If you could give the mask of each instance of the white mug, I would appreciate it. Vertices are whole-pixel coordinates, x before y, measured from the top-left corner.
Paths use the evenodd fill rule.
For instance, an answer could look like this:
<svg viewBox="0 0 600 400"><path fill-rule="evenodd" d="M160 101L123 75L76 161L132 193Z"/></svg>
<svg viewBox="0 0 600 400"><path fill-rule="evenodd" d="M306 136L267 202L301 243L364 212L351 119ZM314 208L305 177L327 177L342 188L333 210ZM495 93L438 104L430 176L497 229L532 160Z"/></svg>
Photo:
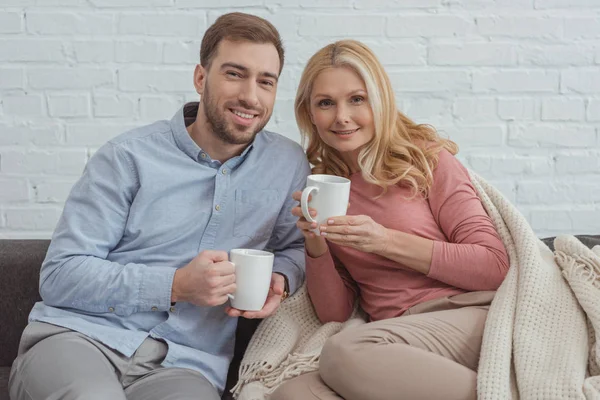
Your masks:
<svg viewBox="0 0 600 400"><path fill-rule="evenodd" d="M240 310L251 311L257 311L262 309L268 296L271 282L274 254L266 251L250 249L232 249L230 252L230 262L235 266L236 284L236 291L232 294L228 294L230 301L232 307Z"/></svg>
<svg viewBox="0 0 600 400"><path fill-rule="evenodd" d="M350 180L346 178L333 175L319 174L307 176L307 187L303 190L301 198L301 207L303 215L308 222L315 222L319 225L325 223L331 217L346 215L349 200L350 190ZM309 213L309 207L317 210L317 215L314 219ZM319 236L320 234L318 228L312 231ZM312 198L308 201L309 196Z"/></svg>

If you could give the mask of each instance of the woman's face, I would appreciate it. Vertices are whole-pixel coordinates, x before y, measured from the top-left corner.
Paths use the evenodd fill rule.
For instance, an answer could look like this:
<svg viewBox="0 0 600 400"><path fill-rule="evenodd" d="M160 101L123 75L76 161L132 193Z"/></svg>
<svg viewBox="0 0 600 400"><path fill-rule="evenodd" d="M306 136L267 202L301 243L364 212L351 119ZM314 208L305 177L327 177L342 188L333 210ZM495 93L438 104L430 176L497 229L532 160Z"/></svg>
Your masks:
<svg viewBox="0 0 600 400"><path fill-rule="evenodd" d="M320 137L325 143L339 151L342 156L358 156L358 150L372 139L375 134L375 128L372 110L368 102L367 91L364 83L360 76L352 69L347 67L336 67L327 69L320 73L313 83L310 99L310 112L312 122L315 126Z"/></svg>

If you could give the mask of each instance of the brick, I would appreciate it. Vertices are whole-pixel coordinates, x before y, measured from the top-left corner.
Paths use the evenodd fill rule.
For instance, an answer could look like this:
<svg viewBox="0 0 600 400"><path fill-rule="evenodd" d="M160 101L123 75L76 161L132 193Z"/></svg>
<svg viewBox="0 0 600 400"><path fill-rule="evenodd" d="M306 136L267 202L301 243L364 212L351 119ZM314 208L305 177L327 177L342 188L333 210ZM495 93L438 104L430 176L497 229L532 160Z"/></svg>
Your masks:
<svg viewBox="0 0 600 400"><path fill-rule="evenodd" d="M600 99L590 99L587 106L587 120L592 121L600 121Z"/></svg>
<svg viewBox="0 0 600 400"><path fill-rule="evenodd" d="M106 68L78 67L71 68L66 67L46 68L32 68L28 70L29 86L35 89L55 89L59 90L80 89L89 89L99 87L113 87L115 83L114 72L110 69Z"/></svg>
<svg viewBox="0 0 600 400"><path fill-rule="evenodd" d="M404 9L435 8L442 5L442 0L358 0L355 4L355 8L359 9L367 9L372 10L378 8L382 8L387 11L391 9ZM320 1L322 3L327 4L330 2L324 2ZM311 0L316 2L319 0Z"/></svg>
<svg viewBox="0 0 600 400"><path fill-rule="evenodd" d="M60 216L60 209L36 208L28 208L10 209L5 209L6 225L7 228L18 230L54 230Z"/></svg>
<svg viewBox="0 0 600 400"><path fill-rule="evenodd" d="M483 72L477 71L473 72L473 92L498 92L502 93L519 92L558 92L559 84L559 73L552 71L524 70L512 70L508 71L497 71Z"/></svg>
<svg viewBox="0 0 600 400"><path fill-rule="evenodd" d="M573 230L573 222L572 218L573 212L572 210L558 209L560 210L532 210L530 213L530 224L534 230L556 231L564 232Z"/></svg>
<svg viewBox="0 0 600 400"><path fill-rule="evenodd" d="M49 115L53 117L67 118L72 117L88 117L90 114L90 105L89 96L86 94L52 94L48 96L48 103Z"/></svg>
<svg viewBox="0 0 600 400"><path fill-rule="evenodd" d="M257 6L257 2L252 0L204 0L201 2L194 0L175 0L176 7L181 8L216 8L233 7L237 8L244 7L253 7Z"/></svg>
<svg viewBox="0 0 600 400"><path fill-rule="evenodd" d="M592 69L575 69L562 71L561 76L561 93L567 93L573 92L578 93L596 93L600 92L600 71L597 67Z"/></svg>
<svg viewBox="0 0 600 400"><path fill-rule="evenodd" d="M12 94L10 95L5 95L2 100L5 113L10 115L31 116L40 116L44 115L43 100L42 96L37 94Z"/></svg>
<svg viewBox="0 0 600 400"><path fill-rule="evenodd" d="M172 6L174 0L88 0L95 8L115 8L138 7L145 7L149 8L154 7L163 7Z"/></svg>
<svg viewBox="0 0 600 400"><path fill-rule="evenodd" d="M84 167L87 160L85 150L6 150L2 152L0 160L0 172L11 174L32 174L36 175L41 174L80 175Z"/></svg>
<svg viewBox="0 0 600 400"><path fill-rule="evenodd" d="M35 0L0 0L0 6L16 6L20 7L32 5L34 4Z"/></svg>
<svg viewBox="0 0 600 400"><path fill-rule="evenodd" d="M565 17L565 37L568 39L591 39L600 38L600 19L596 16L592 17Z"/></svg>
<svg viewBox="0 0 600 400"><path fill-rule="evenodd" d="M501 177L513 175L536 176L547 176L552 174L553 168L553 164L552 159L548 157L502 155L500 156L472 156L471 160L478 162L477 158L484 158L489 166L490 176Z"/></svg>
<svg viewBox="0 0 600 400"><path fill-rule="evenodd" d="M501 119L508 120L527 120L536 119L536 107L535 100L530 98L500 98L498 101L498 114Z"/></svg>
<svg viewBox="0 0 600 400"><path fill-rule="evenodd" d="M163 62L166 64L198 64L200 61L200 43L195 41L186 41L184 42L168 42L163 45Z"/></svg>
<svg viewBox="0 0 600 400"><path fill-rule="evenodd" d="M463 149L474 147L492 147L496 148L504 145L505 129L503 126L492 126L488 125L486 126L451 127L446 129L442 128L438 129L443 136L447 136L451 140L455 142Z"/></svg>
<svg viewBox="0 0 600 400"><path fill-rule="evenodd" d="M114 22L112 14L90 13L79 12L75 13L55 12L48 12L28 11L26 17L27 25L27 29L29 33L45 35L73 35L77 34L96 35L111 35L114 31Z"/></svg>
<svg viewBox="0 0 600 400"><path fill-rule="evenodd" d="M557 97L553 98L547 98L542 100L542 120L549 121L582 121L585 117L585 101L581 98L576 98Z"/></svg>
<svg viewBox="0 0 600 400"><path fill-rule="evenodd" d="M550 66L575 66L588 65L593 62L593 52L586 46L576 43L564 44L543 45L538 44L532 45L526 44L519 46L519 63L525 65Z"/></svg>
<svg viewBox="0 0 600 400"><path fill-rule="evenodd" d="M52 121L41 121L37 123L34 122L32 126L18 126L0 125L0 146L26 146L30 145L39 146L56 146L62 143L62 126Z"/></svg>
<svg viewBox="0 0 600 400"><path fill-rule="evenodd" d="M584 173L600 174L600 153L591 153L583 152L581 153L559 154L555 156L555 168L557 173L562 174L586 174Z"/></svg>
<svg viewBox="0 0 600 400"><path fill-rule="evenodd" d="M573 233L582 234L589 234L598 235L598 227L600 227L600 209L596 208L589 210L575 210L571 212L571 217L573 225L576 229L578 231Z"/></svg>
<svg viewBox="0 0 600 400"><path fill-rule="evenodd" d="M375 16L337 15L335 19L330 16L303 16L300 17L298 29L301 36L309 37L313 36L340 37L377 36L383 35L385 24L385 17Z"/></svg>
<svg viewBox="0 0 600 400"><path fill-rule="evenodd" d="M189 68L186 70L149 70L127 69L122 69L118 71L118 85L119 89L128 92L151 92L156 91L169 93L174 92L193 91L193 69Z"/></svg>
<svg viewBox="0 0 600 400"><path fill-rule="evenodd" d="M66 6L88 6L87 0L36 0L36 6L41 8L42 7Z"/></svg>
<svg viewBox="0 0 600 400"><path fill-rule="evenodd" d="M388 17L387 24L386 34L391 37L449 37L464 36L472 32L474 28L473 20L453 15L410 15L412 16ZM345 23L343 19L340 24Z"/></svg>
<svg viewBox="0 0 600 400"><path fill-rule="evenodd" d="M535 0L535 8L538 9L569 8L573 8L598 7L598 0Z"/></svg>
<svg viewBox="0 0 600 400"><path fill-rule="evenodd" d="M563 30L563 19L556 17L518 16L484 16L475 18L479 34L486 36L493 36L523 38L560 38Z"/></svg>
<svg viewBox="0 0 600 400"><path fill-rule="evenodd" d="M517 60L516 53L516 45L508 43L485 43L447 44L438 44L430 46L428 59L430 65L447 65L451 66L455 65L468 66L502 66L515 65Z"/></svg>
<svg viewBox="0 0 600 400"><path fill-rule="evenodd" d="M66 60L62 42L57 40L33 39L14 39L0 40L0 62L29 62L33 61L42 62L61 62Z"/></svg>
<svg viewBox="0 0 600 400"><path fill-rule="evenodd" d="M452 103L449 99L431 98L413 98L409 99L405 99L405 103L403 107L400 108L408 117L418 123L431 123L436 122L436 125L445 120L447 121L452 119Z"/></svg>
<svg viewBox="0 0 600 400"><path fill-rule="evenodd" d="M0 89L22 89L24 86L24 73L23 69L17 68L0 68Z"/></svg>
<svg viewBox="0 0 600 400"><path fill-rule="evenodd" d="M7 203L14 203L25 202L29 201L30 197L30 191L28 182L24 179L20 178L0 178L0 188L3 188L0 191L0 202Z"/></svg>
<svg viewBox="0 0 600 400"><path fill-rule="evenodd" d="M162 36L169 36L200 37L207 28L203 14L186 14L182 13L178 14L144 14L136 13L134 14L120 14L118 24L118 33L123 34L139 35Z"/></svg>
<svg viewBox="0 0 600 400"><path fill-rule="evenodd" d="M75 60L79 62L106 63L114 61L115 55L114 43L112 41L104 40L87 40L83 41L77 41L72 43L73 53Z"/></svg>
<svg viewBox="0 0 600 400"><path fill-rule="evenodd" d="M158 96L142 96L140 100L140 114L141 118L148 120L170 119L174 114L183 104L180 98L173 96L165 96L162 95Z"/></svg>
<svg viewBox="0 0 600 400"><path fill-rule="evenodd" d="M517 126L509 131L509 145L517 147L552 147L581 148L592 147L596 146L597 136L593 127L583 126L559 126L551 124L549 125L523 125Z"/></svg>
<svg viewBox="0 0 600 400"><path fill-rule="evenodd" d="M33 190L35 194L35 201L38 203L63 203L66 201L71 190L76 181L75 179L68 180L44 179L45 180L34 181L33 186Z"/></svg>
<svg viewBox="0 0 600 400"><path fill-rule="evenodd" d="M66 126L66 143L71 146L89 146L100 147L114 137L129 130L137 125L121 123L122 124L108 123L104 123L100 124L96 123L73 123Z"/></svg>
<svg viewBox="0 0 600 400"><path fill-rule="evenodd" d="M396 40L387 42L365 40L364 43L374 52L381 63L387 66L400 65L412 66L421 65L426 65L426 55L427 51L425 46L414 43L403 43ZM314 52L314 51L304 59L307 60ZM307 61L303 61L302 65Z"/></svg>
<svg viewBox="0 0 600 400"><path fill-rule="evenodd" d="M403 92L461 92L470 91L471 87L471 81L470 74L465 71L453 71L421 70L408 70L400 72L390 72L389 75L394 89Z"/></svg>
<svg viewBox="0 0 600 400"><path fill-rule="evenodd" d="M600 201L600 183L566 182L557 181L551 182L526 181L519 185L517 192L517 201L522 204L548 205L557 204L582 204L596 202Z"/></svg>
<svg viewBox="0 0 600 400"><path fill-rule="evenodd" d="M116 61L126 63L149 63L160 64L161 58L161 45L155 41L131 41L127 42L120 42L116 43Z"/></svg>
<svg viewBox="0 0 600 400"><path fill-rule="evenodd" d="M270 7L275 6L285 8L294 8L298 7L314 9L315 8L327 8L348 7L352 6L353 0L329 0L325 2L321 0L264 0L265 6ZM356 8L360 8L361 1L359 1L355 4ZM253 4L250 1L249 7L257 4ZM194 0L185 0L191 3ZM369 5L373 5L373 3L369 1ZM237 3L235 0L229 0L231 1ZM426 3L426 0L422 1ZM218 4L218 1L214 2ZM410 1L412 0L405 0Z"/></svg>
<svg viewBox="0 0 600 400"><path fill-rule="evenodd" d="M16 12L0 11L0 34L20 33L23 30L22 15L20 12Z"/></svg>
<svg viewBox="0 0 600 400"><path fill-rule="evenodd" d="M133 99L125 96L117 95L101 95L99 94L94 96L93 103L94 116L99 117L125 117L133 119L135 117L136 113L137 102Z"/></svg>
<svg viewBox="0 0 600 400"><path fill-rule="evenodd" d="M491 122L495 120L498 120L497 111L496 99L492 98L485 98L477 97L475 98L469 97L467 98L458 98L454 100L453 111L453 116L459 121L465 123L480 123Z"/></svg>

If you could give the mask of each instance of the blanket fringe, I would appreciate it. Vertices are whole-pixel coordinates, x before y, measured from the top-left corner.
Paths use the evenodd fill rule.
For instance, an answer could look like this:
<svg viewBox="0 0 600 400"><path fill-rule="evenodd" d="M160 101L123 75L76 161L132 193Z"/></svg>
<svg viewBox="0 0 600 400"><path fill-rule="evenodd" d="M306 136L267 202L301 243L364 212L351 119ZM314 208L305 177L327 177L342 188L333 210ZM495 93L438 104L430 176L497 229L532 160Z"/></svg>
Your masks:
<svg viewBox="0 0 600 400"><path fill-rule="evenodd" d="M573 278L591 284L596 288L600 289L600 264L597 260L590 257L577 255L573 256L568 255L561 251L556 251L555 254L556 260L562 270L563 275L567 280L571 280Z"/></svg>

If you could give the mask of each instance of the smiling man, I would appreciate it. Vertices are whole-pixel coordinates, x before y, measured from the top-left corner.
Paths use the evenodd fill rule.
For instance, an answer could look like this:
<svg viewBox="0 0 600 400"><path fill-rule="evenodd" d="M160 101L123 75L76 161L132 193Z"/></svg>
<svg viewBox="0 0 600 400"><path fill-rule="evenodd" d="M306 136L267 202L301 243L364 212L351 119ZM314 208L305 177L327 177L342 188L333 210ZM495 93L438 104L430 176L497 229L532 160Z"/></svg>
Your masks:
<svg viewBox="0 0 600 400"><path fill-rule="evenodd" d="M170 121L160 121L117 136L96 152L69 196L41 270L40 291L43 300L34 306L11 372L9 387L11 399L219 399L233 353L237 317L263 318L273 314L287 293L295 291L304 279L303 238L291 213L293 192L302 188L310 169L300 146L287 138L264 130L273 110L284 54L279 33L270 23L259 17L233 12L217 19L204 35L200 53L201 63L194 71L194 85L201 101L184 105ZM235 274L227 252L233 248L271 249L275 254L271 291L262 311L245 312L227 307L228 294L235 292Z"/></svg>

